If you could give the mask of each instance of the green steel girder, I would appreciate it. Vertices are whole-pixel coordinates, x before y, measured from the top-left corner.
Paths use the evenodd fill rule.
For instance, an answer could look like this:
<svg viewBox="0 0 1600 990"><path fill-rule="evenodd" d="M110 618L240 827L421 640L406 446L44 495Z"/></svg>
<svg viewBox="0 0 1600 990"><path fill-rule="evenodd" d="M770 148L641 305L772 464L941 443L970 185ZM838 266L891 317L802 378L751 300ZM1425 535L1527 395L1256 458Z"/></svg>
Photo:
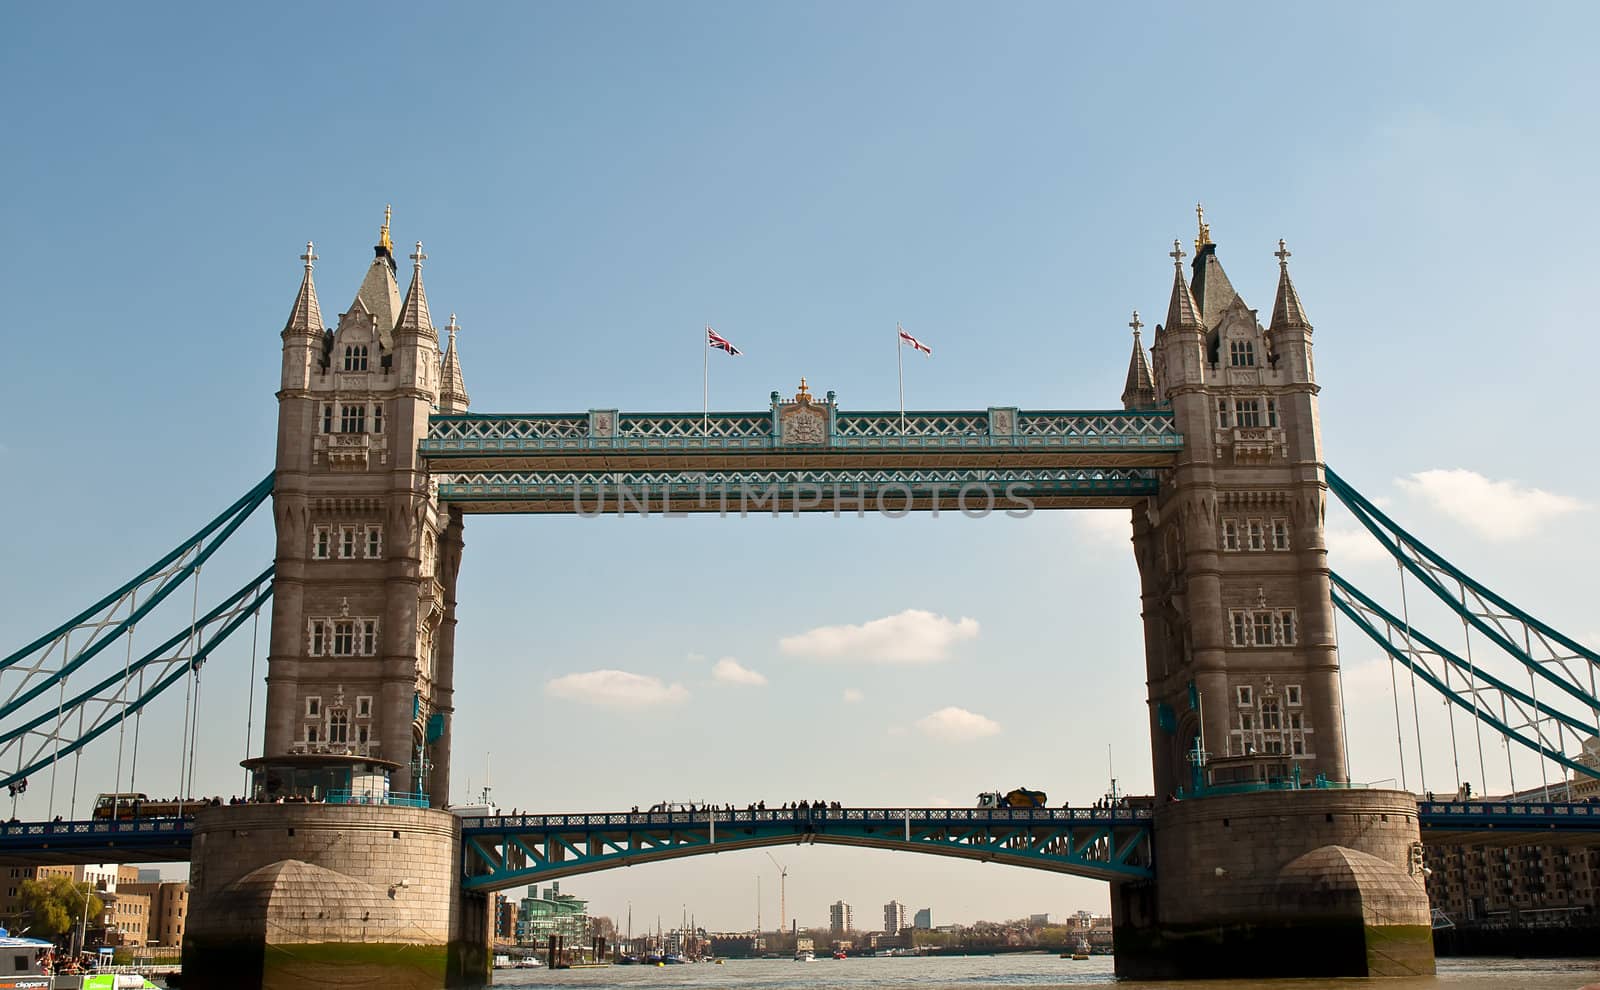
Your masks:
<svg viewBox="0 0 1600 990"><path fill-rule="evenodd" d="M527 816L470 819L464 822L463 887L484 892L646 862L800 842L887 849L981 860L1107 880L1145 879L1153 876L1149 811L1122 809L819 809L812 811L739 811Z"/></svg>

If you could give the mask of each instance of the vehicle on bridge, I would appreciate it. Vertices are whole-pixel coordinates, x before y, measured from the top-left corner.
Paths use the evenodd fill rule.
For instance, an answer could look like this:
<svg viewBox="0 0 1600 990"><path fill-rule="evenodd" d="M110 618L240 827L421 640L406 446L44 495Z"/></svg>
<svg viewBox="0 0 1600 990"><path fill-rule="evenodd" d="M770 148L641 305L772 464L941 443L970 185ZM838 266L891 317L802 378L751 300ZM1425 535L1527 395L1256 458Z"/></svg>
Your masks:
<svg viewBox="0 0 1600 990"><path fill-rule="evenodd" d="M97 796L92 815L95 820L109 819L128 820L139 818L170 818L193 814L208 802L204 799L192 797L186 800L151 800L144 793L134 792L104 793Z"/></svg>
<svg viewBox="0 0 1600 990"><path fill-rule="evenodd" d="M979 794L977 807L981 809L1008 808L1043 808L1047 806L1047 796L1045 792L1020 787L1007 792L984 792Z"/></svg>

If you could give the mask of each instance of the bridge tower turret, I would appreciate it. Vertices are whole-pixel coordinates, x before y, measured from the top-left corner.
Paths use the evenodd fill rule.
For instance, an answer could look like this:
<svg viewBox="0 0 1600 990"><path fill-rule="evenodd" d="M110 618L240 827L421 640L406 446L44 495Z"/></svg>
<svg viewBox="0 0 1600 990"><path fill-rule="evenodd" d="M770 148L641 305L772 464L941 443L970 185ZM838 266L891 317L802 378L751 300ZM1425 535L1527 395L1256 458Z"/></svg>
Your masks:
<svg viewBox="0 0 1600 990"><path fill-rule="evenodd" d="M1160 480L1160 493L1133 512L1133 543L1140 576L1156 806L1153 835L1156 880L1118 883L1113 894L1118 975L1134 978L1409 975L1434 971L1428 901L1410 852L1419 840L1415 799L1405 792L1344 789L1349 781L1324 529L1325 484L1310 325L1288 273L1281 241L1278 293L1270 329L1264 329L1226 276L1202 214L1190 279L1185 278L1182 247L1174 245L1175 272L1166 323L1157 327L1152 354L1152 398L1142 389L1137 345L1122 401L1128 409L1146 402L1171 411L1185 448Z"/></svg>

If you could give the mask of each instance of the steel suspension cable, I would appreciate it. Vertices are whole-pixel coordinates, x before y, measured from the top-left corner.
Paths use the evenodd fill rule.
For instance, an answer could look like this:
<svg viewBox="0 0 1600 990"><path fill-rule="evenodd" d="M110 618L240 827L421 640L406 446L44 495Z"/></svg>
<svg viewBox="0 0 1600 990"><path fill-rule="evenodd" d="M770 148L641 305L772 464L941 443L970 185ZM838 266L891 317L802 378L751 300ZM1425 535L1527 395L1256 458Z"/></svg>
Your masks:
<svg viewBox="0 0 1600 990"><path fill-rule="evenodd" d="M1420 728L1420 720L1417 696L1416 671L1414 666L1410 666L1410 685L1420 778L1420 785L1423 792L1427 793L1426 780L1426 770ZM1400 564L1398 571L1402 603L1403 628L1408 654L1415 654L1415 649L1411 637L1411 624L1409 618L1404 567Z"/></svg>
<svg viewBox="0 0 1600 990"><path fill-rule="evenodd" d="M253 728L253 699L259 641L259 624L260 610L258 607L253 616L251 662L248 687L247 718L244 744L244 759L249 760ZM245 769L245 789L243 793L248 797L251 793L250 784L250 771Z"/></svg>
<svg viewBox="0 0 1600 990"><path fill-rule="evenodd" d="M1476 668L1472 653L1471 628L1463 616L1462 622L1465 645L1465 654L1468 665L1469 689L1472 697L1476 742L1480 772L1480 793L1485 793L1488 785L1485 757L1482 742L1482 729L1483 721L1479 713L1479 698L1476 680ZM1465 605L1465 588L1461 592L1463 608ZM1463 793L1463 797L1469 796Z"/></svg>
<svg viewBox="0 0 1600 990"><path fill-rule="evenodd" d="M1539 763L1544 800L1549 801L1549 786L1545 759L1541 756ZM1535 713L1531 718L1534 734L1543 743L1544 737L1542 726L1543 720L1539 718L1535 707ZM1529 669L1529 674L1531 693L1537 702L1537 685L1533 670ZM1525 650L1531 651L1531 641L1529 640L1528 627L1524 625ZM1557 741L1559 745L1561 735L1558 727L1557 732Z"/></svg>
<svg viewBox="0 0 1600 990"><path fill-rule="evenodd" d="M117 821L122 791L122 769L125 741L127 713L126 694L129 685L135 627L130 625L126 634L127 642L122 681L116 695L125 702L118 720L118 745L116 769L113 788L113 803L111 811L111 821ZM130 602L130 606L136 605L136 599Z"/></svg>
<svg viewBox="0 0 1600 990"><path fill-rule="evenodd" d="M60 681L60 688L54 735L54 749L51 762L51 781L48 813L53 817L56 786L56 775L60 749L61 729L65 700L66 678L62 677ZM66 641L70 639L70 632L64 636L64 649Z"/></svg>
<svg viewBox="0 0 1600 990"><path fill-rule="evenodd" d="M188 654L189 658L185 692L184 719L180 740L180 768L178 784L179 810L180 818L183 812L183 800L188 796L185 789L186 765L192 754L188 752L190 711L194 684L194 670L193 661L197 649L196 640L198 633L198 600L200 573L198 567L194 574L194 586L191 621L188 643Z"/></svg>
<svg viewBox="0 0 1600 990"><path fill-rule="evenodd" d="M1407 779L1402 726L1398 701L1398 694L1397 681L1395 672L1396 658L1391 654L1389 658L1391 670L1391 695L1393 700L1397 742L1402 790L1409 790Z"/></svg>

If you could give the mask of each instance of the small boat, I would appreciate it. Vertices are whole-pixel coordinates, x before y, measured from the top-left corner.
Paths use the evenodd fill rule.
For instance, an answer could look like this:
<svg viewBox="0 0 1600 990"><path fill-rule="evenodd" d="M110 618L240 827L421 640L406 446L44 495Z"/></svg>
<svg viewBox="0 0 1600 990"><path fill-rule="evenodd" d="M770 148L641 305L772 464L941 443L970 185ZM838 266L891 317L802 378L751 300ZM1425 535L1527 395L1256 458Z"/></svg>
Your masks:
<svg viewBox="0 0 1600 990"><path fill-rule="evenodd" d="M544 963L536 955L527 955L519 958L514 962L511 968L516 969L534 969L543 967Z"/></svg>
<svg viewBox="0 0 1600 990"><path fill-rule="evenodd" d="M842 948L834 951L832 955L835 960L842 960L847 958L847 954Z"/></svg>
<svg viewBox="0 0 1600 990"><path fill-rule="evenodd" d="M814 954L812 950L797 950L794 956L794 961L810 962L814 961Z"/></svg>

